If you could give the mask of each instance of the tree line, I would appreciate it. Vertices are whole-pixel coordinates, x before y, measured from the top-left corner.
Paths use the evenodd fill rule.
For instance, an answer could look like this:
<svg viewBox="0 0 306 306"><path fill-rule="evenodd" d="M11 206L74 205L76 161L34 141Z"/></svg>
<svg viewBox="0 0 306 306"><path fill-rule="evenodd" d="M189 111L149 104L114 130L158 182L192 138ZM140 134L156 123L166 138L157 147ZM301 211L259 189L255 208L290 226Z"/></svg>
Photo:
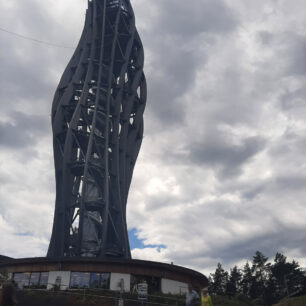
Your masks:
<svg viewBox="0 0 306 306"><path fill-rule="evenodd" d="M259 304L264 305L271 305L286 297L290 296L306 294L306 277L305 272L295 260L289 262L284 254L276 253L273 263L269 262L269 258L263 255L261 252L257 251L253 257L252 263L247 262L242 269L235 266L229 271L225 271L219 262L214 273L209 276L209 291L211 295L227 296L230 297L243 296L251 300L258 300Z"/></svg>

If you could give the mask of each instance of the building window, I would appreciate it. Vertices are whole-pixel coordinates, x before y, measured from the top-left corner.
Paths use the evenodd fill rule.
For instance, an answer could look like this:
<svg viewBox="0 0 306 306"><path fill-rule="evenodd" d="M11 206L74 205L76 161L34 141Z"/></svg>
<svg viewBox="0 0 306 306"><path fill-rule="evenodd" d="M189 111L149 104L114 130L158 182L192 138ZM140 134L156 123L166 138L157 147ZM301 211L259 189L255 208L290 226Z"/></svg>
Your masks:
<svg viewBox="0 0 306 306"><path fill-rule="evenodd" d="M25 272L27 273L14 273L13 279L17 285L18 287L18 288L22 289L29 286L30 276L31 273L29 272Z"/></svg>
<svg viewBox="0 0 306 306"><path fill-rule="evenodd" d="M48 284L48 280L49 274L48 272L41 272L39 283L39 287L43 289L46 289Z"/></svg>
<svg viewBox="0 0 306 306"><path fill-rule="evenodd" d="M110 287L110 273L102 273L101 276L101 288L105 289L109 289Z"/></svg>
<svg viewBox="0 0 306 306"><path fill-rule="evenodd" d="M131 291L133 294L137 294L137 290L138 284L141 284L146 283L148 286L148 293L150 294L159 293L161 290L161 278L157 277L153 277L142 275L144 276L138 275L132 275L131 278Z"/></svg>
<svg viewBox="0 0 306 306"><path fill-rule="evenodd" d="M29 287L32 288L37 288L39 284L40 274L39 272L32 272L30 278Z"/></svg>
<svg viewBox="0 0 306 306"><path fill-rule="evenodd" d="M70 284L70 288L73 288L77 289L82 288L105 289L109 289L110 283L110 273L98 273L90 272L92 273L86 272L71 272Z"/></svg>
<svg viewBox="0 0 306 306"><path fill-rule="evenodd" d="M70 288L89 288L90 274L91 273L79 272L71 272L70 284Z"/></svg>
<svg viewBox="0 0 306 306"><path fill-rule="evenodd" d="M100 288L100 273L90 273L90 288Z"/></svg>
<svg viewBox="0 0 306 306"><path fill-rule="evenodd" d="M26 288L38 288L43 289L47 288L49 273L47 272L35 272L29 273L31 272L28 272L24 273L14 273L13 278L19 289Z"/></svg>
<svg viewBox="0 0 306 306"><path fill-rule="evenodd" d="M110 274L108 273L90 273L90 288L96 288L109 289L110 278Z"/></svg>

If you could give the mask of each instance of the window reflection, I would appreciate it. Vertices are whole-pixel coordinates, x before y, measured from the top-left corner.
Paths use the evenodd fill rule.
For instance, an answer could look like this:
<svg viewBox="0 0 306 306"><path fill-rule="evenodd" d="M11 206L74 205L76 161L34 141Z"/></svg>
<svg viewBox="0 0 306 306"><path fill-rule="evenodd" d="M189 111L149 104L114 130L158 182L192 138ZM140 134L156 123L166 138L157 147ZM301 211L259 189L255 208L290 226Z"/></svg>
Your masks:
<svg viewBox="0 0 306 306"><path fill-rule="evenodd" d="M40 288L42 289L47 288L49 272L26 272L24 273L14 273L13 278L19 289L26 288Z"/></svg>
<svg viewBox="0 0 306 306"><path fill-rule="evenodd" d="M25 272L27 273L14 273L14 274L13 278L18 287L18 288L23 289L21 288L27 287L29 286L30 276L30 272Z"/></svg>
<svg viewBox="0 0 306 306"><path fill-rule="evenodd" d="M100 288L107 289L111 288L110 287L110 273L102 273L101 276L101 284Z"/></svg>
<svg viewBox="0 0 306 306"><path fill-rule="evenodd" d="M75 288L77 289L82 288L105 289L109 289L110 285L110 273L78 272L71 272L70 284L70 288ZM47 288L48 282L49 272L26 272L24 273L14 273L13 278L17 285L19 289L26 288L38 288L43 289Z"/></svg>
<svg viewBox="0 0 306 306"><path fill-rule="evenodd" d="M47 288L49 273L47 272L42 272L40 276L40 279L39 284L40 288Z"/></svg>
<svg viewBox="0 0 306 306"><path fill-rule="evenodd" d="M79 272L71 272L70 287L73 288L89 288L90 274L91 273Z"/></svg>
<svg viewBox="0 0 306 306"><path fill-rule="evenodd" d="M70 287L71 288L77 288L75 289L82 288L91 288L96 289L100 288L105 289L109 289L110 275L109 273L97 273L91 272L93 273L79 272L71 272Z"/></svg>
<svg viewBox="0 0 306 306"><path fill-rule="evenodd" d="M90 288L99 288L100 286L100 275L101 277L100 273L90 273Z"/></svg>
<svg viewBox="0 0 306 306"><path fill-rule="evenodd" d="M109 273L90 273L90 288L96 288L109 289L109 285L110 275Z"/></svg>
<svg viewBox="0 0 306 306"><path fill-rule="evenodd" d="M30 278L29 286L33 288L34 286L34 288L38 286L39 285L40 273L38 272L32 272Z"/></svg>

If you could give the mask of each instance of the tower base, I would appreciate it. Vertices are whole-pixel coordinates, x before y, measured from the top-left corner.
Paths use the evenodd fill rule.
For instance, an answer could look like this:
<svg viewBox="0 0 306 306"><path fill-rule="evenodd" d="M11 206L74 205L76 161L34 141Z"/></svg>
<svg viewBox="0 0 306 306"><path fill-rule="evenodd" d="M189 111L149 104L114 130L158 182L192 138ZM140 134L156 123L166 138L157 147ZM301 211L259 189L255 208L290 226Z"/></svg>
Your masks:
<svg viewBox="0 0 306 306"><path fill-rule="evenodd" d="M50 289L56 287L62 290L82 288L105 289L133 293L139 284L147 284L149 294L158 292L166 294L184 294L187 290L189 283L195 288L202 288L208 286L208 280L204 275L196 271L183 267L175 265L149 261L139 260L108 259L104 260L93 258L55 258L57 259L43 258L7 259L0 263L0 271L6 271L11 279L15 281L19 288L45 288Z"/></svg>

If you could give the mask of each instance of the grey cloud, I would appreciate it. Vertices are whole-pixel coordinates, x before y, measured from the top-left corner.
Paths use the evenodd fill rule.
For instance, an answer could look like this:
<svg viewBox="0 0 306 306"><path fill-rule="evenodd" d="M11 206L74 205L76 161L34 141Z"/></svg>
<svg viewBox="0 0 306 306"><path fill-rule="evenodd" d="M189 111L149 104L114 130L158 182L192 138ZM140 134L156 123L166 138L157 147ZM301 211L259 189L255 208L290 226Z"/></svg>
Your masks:
<svg viewBox="0 0 306 306"><path fill-rule="evenodd" d="M302 88L300 88L296 90L291 91L287 90L287 92L281 96L280 102L284 110L297 109L306 108L305 102L306 92L306 87Z"/></svg>
<svg viewBox="0 0 306 306"><path fill-rule="evenodd" d="M224 245L211 251L209 249L205 256L220 257L220 253L225 264L231 264L236 262L237 258L252 259L252 258L257 250L261 251L265 255L273 259L273 258L277 252L283 252L286 254L287 251L296 248L298 245L301 252L305 254L306 248L304 243L306 236L302 229L297 235L298 229L293 226L292 228L284 227L279 227L275 233L271 232L267 232L267 233L251 237L247 239L238 241L234 243L228 244L225 243Z"/></svg>
<svg viewBox="0 0 306 306"><path fill-rule="evenodd" d="M180 124L184 121L185 116L184 105L180 98L189 90L194 80L197 66L196 57L191 51L186 51L182 49L165 46L166 57L155 59L155 63L156 71L149 72L147 77L150 90L148 98L153 103L148 103L147 111L157 119L159 123L162 123L163 125Z"/></svg>
<svg viewBox="0 0 306 306"><path fill-rule="evenodd" d="M22 102L27 108L34 103L40 103L37 108L39 110L43 109L50 112L52 100L56 85L58 81L52 70L56 67L59 67L59 71L63 70L69 58L72 54L73 50L67 49L61 49L37 43L14 36L7 33L1 32L0 41L1 49L0 60L1 64L0 85L1 89L0 98L3 110L11 108L15 105ZM58 35L60 25L55 26L54 21L50 17L48 8L38 3L37 1L31 0L13 5L9 14L4 14L1 18L2 22L2 26L13 32L32 37L36 39L58 44L69 45L67 42L75 40L75 37L67 38L68 33L61 26L61 35Z"/></svg>
<svg viewBox="0 0 306 306"><path fill-rule="evenodd" d="M9 185L14 183L14 181L10 175L8 174L1 174L0 179L0 185L2 186ZM1 168L1 164L0 162L0 166Z"/></svg>
<svg viewBox="0 0 306 306"><path fill-rule="evenodd" d="M207 59L206 51L202 48L203 44L214 44L214 36L218 33L225 33L234 29L237 23L231 10L225 5L223 1L194 1L192 5L184 1L181 2L169 0L158 2L159 10L159 17L153 21L152 27L145 32L144 42L153 51L150 55L151 67L146 71L149 89L149 99L153 103L148 103L147 111L155 120L149 122L157 131L160 124L167 125L180 125L184 122L186 113L185 108L184 94L192 89L198 71L204 67ZM210 35L198 35L204 32Z"/></svg>
<svg viewBox="0 0 306 306"><path fill-rule="evenodd" d="M287 191L291 191L293 192L299 190L304 190L304 189L306 185L306 175L298 174L299 173L295 173L293 174L289 174L285 176L284 175L277 177L276 178L274 182L276 188L280 190L282 190L282 192Z"/></svg>
<svg viewBox="0 0 306 306"><path fill-rule="evenodd" d="M290 173L287 168L283 169L279 168L275 173L274 176L267 179L257 181L247 182L243 184L232 183L224 184L220 187L219 192L223 193L230 192L237 192L241 196L243 200L248 202L256 200L261 196L265 197L265 198L275 194L279 196L291 194L295 194L297 198L295 202L298 202L299 197L298 194L303 193L305 189L306 183L306 177L300 169L290 170Z"/></svg>
<svg viewBox="0 0 306 306"><path fill-rule="evenodd" d="M304 135L300 135L297 131L289 127L284 133L279 141L276 142L271 145L268 150L268 154L270 155L273 160L273 162L278 168L280 172L282 169L286 169L291 168L295 171L301 171L300 165L303 164L304 162L304 156L301 152L305 152L306 148L306 138ZM286 164L283 163L284 160L288 160ZM298 167L295 166L299 165Z"/></svg>
<svg viewBox="0 0 306 306"><path fill-rule="evenodd" d="M262 44L269 45L273 40L275 36L271 33L267 31L259 31L258 34L259 40L260 40Z"/></svg>
<svg viewBox="0 0 306 306"><path fill-rule="evenodd" d="M29 115L19 112L13 112L10 117L11 117L11 121L7 122L0 122L0 146L14 149L32 146L38 141L38 138L45 134L48 130L48 119L41 116L35 115Z"/></svg>
<svg viewBox="0 0 306 306"><path fill-rule="evenodd" d="M293 36L288 39L289 59L289 64L287 68L288 73L295 75L301 75L305 76L306 74L306 55L305 57L306 51L306 36L301 36L295 35L291 33L286 33Z"/></svg>
<svg viewBox="0 0 306 306"><path fill-rule="evenodd" d="M306 238L305 232L304 228L293 223L289 225L282 222L282 219L278 219L272 215L268 214L264 207L260 202L256 203L232 203L228 201L216 201L209 204L205 203L202 207L195 208L197 215L201 215L206 221L204 226L200 229L197 216L189 209L187 213L180 217L183 224L190 224L186 230L186 236L197 238L204 237L205 245L210 245L210 247L200 247L189 254L186 248L178 255L173 253L170 257L185 263L184 257L188 253L189 260L195 264L194 258L215 258L215 264L222 259L222 263L228 266L236 264L238 259L251 259L255 252L259 250L269 257L274 256L276 252L286 252L293 249L298 249L303 255L306 249L303 242ZM244 234L239 234L239 226L234 232L232 226L233 221L236 224L241 224L244 229ZM218 231L229 234L223 238L221 243L218 243ZM248 223L250 228L246 236L246 229Z"/></svg>
<svg viewBox="0 0 306 306"><path fill-rule="evenodd" d="M166 0L160 0L160 11L162 27L166 32L181 36L193 36L203 32L224 33L233 30L237 24L236 18L233 12L222 0L195 0L191 3L186 1Z"/></svg>
<svg viewBox="0 0 306 306"><path fill-rule="evenodd" d="M211 53L208 62L212 61L217 66L216 71L211 64L208 71L210 79L214 80L213 84L203 82L202 88L200 90L200 101L196 104L199 108L200 102L204 106L200 109L203 119L205 118L206 128L220 124L226 124L234 127L240 124L252 127L258 125L258 119L262 116L265 107L268 103L268 94L271 89L271 84L269 79L261 72L252 73L244 66L243 62L238 59L241 54L241 50L237 50L237 57L233 58L228 58L226 52L222 53L222 59L216 63L216 57ZM224 47L219 45L214 47L219 49ZM204 66L201 71L206 71ZM231 49L229 53L233 52Z"/></svg>
<svg viewBox="0 0 306 306"><path fill-rule="evenodd" d="M268 66L275 70L275 64L277 67L282 69L282 74L277 77L296 76L305 76L306 72L306 59L305 55L306 51L306 36L304 35L297 34L290 29L289 29L279 33L278 32L260 31L257 32L257 38L264 47L274 51L276 55L267 62L263 64ZM263 69L265 67L260 67Z"/></svg>
<svg viewBox="0 0 306 306"><path fill-rule="evenodd" d="M247 200L253 200L257 198L265 189L265 187L263 183L262 185L256 186L250 186L241 192L242 193L242 197Z"/></svg>
<svg viewBox="0 0 306 306"><path fill-rule="evenodd" d="M57 4L45 5L41 5L41 3L35 0L28 0L25 2L17 1L7 10L6 14L2 14L2 26L9 27L10 31L15 31L26 36L29 36L44 41L73 46L74 44L69 43L74 41L75 37L67 36L72 33L66 33L66 28L62 26L65 22L70 22L69 18L64 19L56 18L50 14L59 5ZM81 6L82 0L74 0L74 6ZM34 43L37 48L37 53L41 52L38 45ZM17 41L22 44L23 40L17 38ZM79 34L73 33L73 35L81 35ZM70 14L72 14L72 10L70 10ZM59 34L59 29L61 30L60 35ZM83 18L84 14L81 15Z"/></svg>
<svg viewBox="0 0 306 306"><path fill-rule="evenodd" d="M169 197L167 190L166 192L158 194L159 195L152 195L146 202L146 208L148 213L152 210L157 210L161 208L168 207L175 207L179 203L181 199L178 197L173 197L175 196Z"/></svg>
<svg viewBox="0 0 306 306"><path fill-rule="evenodd" d="M290 208L286 200L291 201L292 215L297 217L302 214L304 176L298 173L305 162L305 125L299 121L299 131L288 131L281 135L281 131L296 123L296 114L292 113L289 119L286 111L292 109L299 113L302 106L304 91L296 88L295 84L302 81L301 76L306 65L297 66L303 59L303 39L285 37L268 19L266 27L254 37L250 36L241 42L238 33L234 31L241 20L237 21L229 8L225 9L234 22L228 28L214 25L211 17L209 26L205 26L205 20L200 24L197 16L206 14L200 9L211 2L193 2L195 7L187 8L191 2L181 1L161 1L153 3L159 7L161 25L154 23L145 44L154 55L149 54L150 70L145 70L148 75L149 95L146 124L150 121L158 122L160 128L153 137L152 129L146 131L152 141L143 154L151 165L166 169L171 177L175 175L180 192L179 196L163 193L152 196L145 193L140 200L150 211L147 229L143 221L146 212L141 212L141 226L134 222L135 227L146 228L144 235L150 242L150 227L163 234L163 243L168 245L168 256L176 262L204 268L197 263L212 262L208 259L217 258L222 262L231 264L243 259L251 259L257 249L269 256L274 256L277 251L296 249L304 255L305 228L285 225ZM235 7L241 14L246 29L256 27L248 21L262 18L264 2L256 2L256 9L249 8L242 0ZM224 123L238 131L241 124L244 133L250 130L258 136L244 138L238 144L214 128ZM175 65L188 44L193 47L192 57L195 63L186 65L189 74L184 81L182 74L183 69L176 69ZM176 84L184 85L178 96L168 88L169 84L166 77L170 73ZM207 51L204 40L195 43L204 31L209 31L213 39ZM200 92L196 92L194 75L206 75ZM205 244L205 250L195 250L188 239L197 236L197 245ZM241 175L242 167L255 160L257 168L247 168L249 176ZM267 52L260 54L260 50L251 48L253 43L258 47L258 41ZM172 212L167 224L165 213L168 203ZM160 146L159 154L150 154L152 146ZM229 239L217 239L219 228ZM223 199L230 198L234 201L211 201L214 197ZM294 89L280 96L286 87ZM174 243L176 239L184 244L184 248ZM293 25L284 21L283 28ZM281 23L274 15L271 21ZM238 225L234 232L231 222ZM289 74L295 77L286 82ZM239 223L244 229L239 233ZM142 187L137 183L137 192ZM178 247L171 253L171 247ZM165 50L170 50L168 58ZM151 171L157 176L159 171ZM197 52L204 57L199 59ZM173 56L174 69L171 61ZM152 220L156 214L157 220ZM177 42L174 49L173 42Z"/></svg>
<svg viewBox="0 0 306 306"><path fill-rule="evenodd" d="M28 100L32 103L38 100L45 101L45 108L51 108L52 97L56 86L56 80L50 72L54 61L56 61L56 55L52 54L54 52L42 45L34 45L28 42L19 41L19 45L16 51L18 40L2 47L3 51L0 55L1 67L0 85L1 89L0 98L4 108L11 107L23 100L26 104ZM29 59L27 54L22 54L25 52L34 53ZM9 51L13 48L15 52ZM28 51L21 51L23 49Z"/></svg>
<svg viewBox="0 0 306 306"><path fill-rule="evenodd" d="M265 140L261 138L257 137L251 137L243 140L241 144L232 144L225 139L218 139L218 137L213 137L213 134L211 137L207 138L201 143L192 143L188 146L189 152L189 159L195 163L200 164L212 165L221 167L222 175L225 176L230 176L239 174L242 165L262 150L264 149L265 144Z"/></svg>
<svg viewBox="0 0 306 306"><path fill-rule="evenodd" d="M33 131L34 132L39 134L44 133L47 131L48 123L49 125L49 120L46 118L42 116L38 115L29 115L22 112L16 111L14 111L10 113L12 114L11 115L12 120L16 126L17 123L19 127L23 130Z"/></svg>

